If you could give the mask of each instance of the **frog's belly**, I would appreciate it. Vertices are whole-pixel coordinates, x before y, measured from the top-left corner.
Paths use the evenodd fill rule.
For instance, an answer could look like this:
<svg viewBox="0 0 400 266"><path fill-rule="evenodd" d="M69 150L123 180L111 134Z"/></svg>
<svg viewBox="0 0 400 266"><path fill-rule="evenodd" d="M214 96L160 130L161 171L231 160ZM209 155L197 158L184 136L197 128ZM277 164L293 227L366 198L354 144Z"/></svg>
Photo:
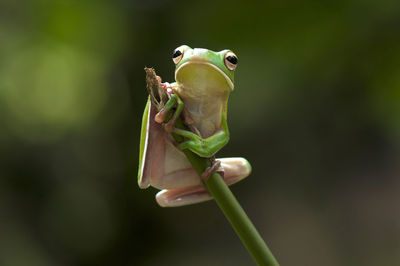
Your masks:
<svg viewBox="0 0 400 266"><path fill-rule="evenodd" d="M218 99L210 97L203 97L203 100L196 99L196 101L182 97L185 107L193 121L193 125L199 130L202 137L206 138L214 135L217 130L221 129L221 119L225 106L222 101Z"/></svg>

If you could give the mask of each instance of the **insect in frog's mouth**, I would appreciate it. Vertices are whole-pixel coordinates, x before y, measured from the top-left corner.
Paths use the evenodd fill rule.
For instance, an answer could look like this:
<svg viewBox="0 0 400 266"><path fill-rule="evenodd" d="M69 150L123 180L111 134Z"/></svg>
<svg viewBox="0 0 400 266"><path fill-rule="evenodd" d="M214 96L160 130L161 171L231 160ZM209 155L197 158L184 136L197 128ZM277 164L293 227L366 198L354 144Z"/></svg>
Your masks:
<svg viewBox="0 0 400 266"><path fill-rule="evenodd" d="M233 91L234 85L231 79L220 69L216 66L208 62L200 61L189 61L191 62L186 62L178 67L175 72L175 80L180 83L187 84L193 84L193 85L207 82L208 83L215 83L215 86L220 86L222 90L226 84L226 89Z"/></svg>

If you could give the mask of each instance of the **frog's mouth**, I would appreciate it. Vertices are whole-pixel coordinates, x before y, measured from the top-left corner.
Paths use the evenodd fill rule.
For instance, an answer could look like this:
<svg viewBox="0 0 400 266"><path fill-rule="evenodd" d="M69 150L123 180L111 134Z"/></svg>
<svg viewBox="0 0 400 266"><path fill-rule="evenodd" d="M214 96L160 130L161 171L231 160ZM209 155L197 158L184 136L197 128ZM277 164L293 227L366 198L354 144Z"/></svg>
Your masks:
<svg viewBox="0 0 400 266"><path fill-rule="evenodd" d="M199 87L204 87L211 88L211 87L215 90L228 90L233 91L234 85L231 79L219 68L213 64L208 62L202 61L190 61L184 63L177 68L175 72L175 80L179 83L183 84L185 87L188 86L194 88Z"/></svg>

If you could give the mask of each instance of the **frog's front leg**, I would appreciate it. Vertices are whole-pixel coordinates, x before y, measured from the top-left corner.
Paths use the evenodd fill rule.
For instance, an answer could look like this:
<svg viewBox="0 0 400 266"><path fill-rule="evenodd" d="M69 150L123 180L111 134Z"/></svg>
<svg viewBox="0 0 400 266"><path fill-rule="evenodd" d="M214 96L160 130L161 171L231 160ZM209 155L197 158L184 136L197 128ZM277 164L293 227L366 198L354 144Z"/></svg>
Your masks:
<svg viewBox="0 0 400 266"><path fill-rule="evenodd" d="M222 117L222 129L218 131L213 135L207 138L203 138L189 131L175 128L173 131L175 133L189 139L189 140L182 143L178 146L182 149L189 149L195 153L202 157L210 158L212 156L224 146L229 142L229 131L227 125L226 117Z"/></svg>
<svg viewBox="0 0 400 266"><path fill-rule="evenodd" d="M155 121L159 123L163 123L167 118L168 115L176 105L176 109L174 113L167 123L164 124L164 129L168 132L172 132L174 129L176 122L183 110L184 104L182 100L180 98L173 90L174 85L172 84L163 83L161 84L170 97L165 106L157 113L155 117Z"/></svg>

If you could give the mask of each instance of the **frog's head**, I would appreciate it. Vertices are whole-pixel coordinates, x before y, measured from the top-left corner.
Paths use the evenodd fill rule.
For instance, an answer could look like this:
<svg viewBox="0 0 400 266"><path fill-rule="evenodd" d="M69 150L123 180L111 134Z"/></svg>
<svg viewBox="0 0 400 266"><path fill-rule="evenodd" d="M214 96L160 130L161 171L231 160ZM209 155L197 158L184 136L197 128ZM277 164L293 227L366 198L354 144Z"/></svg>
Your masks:
<svg viewBox="0 0 400 266"><path fill-rule="evenodd" d="M174 50L173 55L173 60L176 65L175 76L176 81L186 86L194 88L202 85L208 87L225 89L229 90L233 90L234 86L234 71L237 65L238 60L236 55L231 50L225 50L218 52L200 48L193 49L186 45L182 45Z"/></svg>

